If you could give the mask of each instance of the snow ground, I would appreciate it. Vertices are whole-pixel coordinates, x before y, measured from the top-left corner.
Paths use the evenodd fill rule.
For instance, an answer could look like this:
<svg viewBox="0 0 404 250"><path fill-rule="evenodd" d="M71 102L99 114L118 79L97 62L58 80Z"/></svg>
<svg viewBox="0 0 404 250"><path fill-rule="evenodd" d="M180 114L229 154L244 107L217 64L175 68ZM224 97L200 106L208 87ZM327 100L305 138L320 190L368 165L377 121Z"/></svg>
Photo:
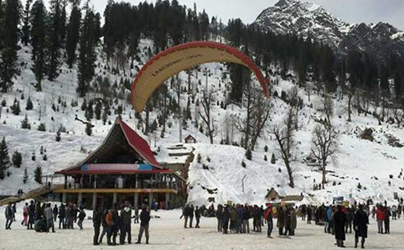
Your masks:
<svg viewBox="0 0 404 250"><path fill-rule="evenodd" d="M216 232L216 218L201 218L201 229L183 229L183 220L179 220L181 210L152 212L152 216L157 215L162 218L152 218L150 226L150 245L134 245L116 246L114 249L176 249L277 249L295 249L299 250L308 249L340 249L335 246L333 236L324 233L322 226L308 225L298 219L298 224L295 236L290 238L279 238L275 227L272 239L268 239L265 232L239 235L226 235ZM36 233L20 225L22 215L18 212L16 221L12 226L12 230L4 230L5 221L4 216L0 216L0 250L19 249L42 250L51 250L58 249L63 250L80 249L84 250L91 249L112 249L105 244L98 246L92 246L93 229L91 220L84 220L84 231L74 230L60 230L56 229L56 233ZM369 237L365 245L367 249L382 249L386 250L401 249L404 243L404 220L391 221L391 235L377 235L377 226L374 220L370 218ZM347 234L345 244L349 249L354 247L354 234ZM132 238L133 243L137 237L139 226L132 223ZM4 207L1 207L0 212L4 215ZM21 204L18 209L21 213ZM91 215L90 210L86 214Z"/></svg>

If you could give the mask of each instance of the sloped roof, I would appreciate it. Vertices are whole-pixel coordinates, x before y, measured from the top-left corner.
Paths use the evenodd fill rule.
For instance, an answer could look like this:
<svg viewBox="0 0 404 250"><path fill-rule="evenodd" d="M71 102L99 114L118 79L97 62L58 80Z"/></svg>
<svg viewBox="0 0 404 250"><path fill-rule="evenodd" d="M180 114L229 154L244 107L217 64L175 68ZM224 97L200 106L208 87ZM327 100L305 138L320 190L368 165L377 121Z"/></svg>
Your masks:
<svg viewBox="0 0 404 250"><path fill-rule="evenodd" d="M78 170L83 164L90 163L100 162L105 161L110 158L119 153L122 149L126 150L129 148L133 149L143 160L152 166L158 169L163 169L160 165L156 160L146 140L145 140L133 130L124 122L118 117L115 122L102 144L83 161L75 166L61 171L56 173L61 173L69 171Z"/></svg>

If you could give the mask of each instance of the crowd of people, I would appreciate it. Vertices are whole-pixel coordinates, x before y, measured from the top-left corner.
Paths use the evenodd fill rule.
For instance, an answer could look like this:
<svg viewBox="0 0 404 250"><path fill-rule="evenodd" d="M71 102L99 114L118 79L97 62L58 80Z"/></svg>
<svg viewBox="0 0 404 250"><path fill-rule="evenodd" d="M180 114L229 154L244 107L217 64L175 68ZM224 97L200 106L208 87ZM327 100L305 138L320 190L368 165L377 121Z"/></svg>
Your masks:
<svg viewBox="0 0 404 250"><path fill-rule="evenodd" d="M355 233L355 248L357 248L361 237L361 247L364 248L370 216L377 221L378 233L383 234L390 234L390 216L393 220L400 219L404 211L401 205L390 207L385 204L376 204L371 211L369 205L354 204L350 206L334 205L309 206L305 205L298 207L291 204L274 204L268 203L265 207L256 205L252 206L247 204L218 205L216 210L213 203L207 209L204 205L200 207L191 205L187 205L183 207L180 219L184 218L184 228L192 228L195 217L195 228L200 228L200 222L201 216L211 217L215 216L217 220L217 231L226 234L243 234L252 232L261 233L266 223L267 227L267 237L272 238L275 217L279 236L284 237L294 236L298 217L310 224L314 221L315 225L322 226L326 234L334 235L337 247L344 247L347 233ZM93 245L100 245L106 235L108 245L117 245L117 236L119 235L119 245L132 244L131 229L132 218L135 224L140 223L138 238L135 244L140 244L144 233L146 240L146 244L149 244L149 233L150 207L144 204L140 207L132 207L130 203L127 201L119 205L115 203L112 207L97 207L93 212L93 219L94 234ZM75 222L81 231L83 227L83 221L87 216L81 204L77 206L72 203L51 206L51 203L44 203L31 201L22 208L23 216L21 224L29 230L34 230L38 232L55 232L55 222L59 219L59 229L74 229ZM9 203L5 210L6 224L6 230L11 230L11 225L15 221L16 205Z"/></svg>
<svg viewBox="0 0 404 250"><path fill-rule="evenodd" d="M119 234L119 245L132 244L131 228L132 218L133 218L135 224L139 223L140 227L138 237L136 244L140 244L144 233L146 240L146 244L149 244L149 230L150 212L150 208L145 204L142 205L142 210L139 216L139 210L136 206L135 209L134 218L132 215L133 206L127 201L120 205L116 203L110 208L97 207L93 212L93 217L94 235L93 244L97 245L101 244L105 235L107 236L107 245L117 245L117 235ZM100 231L101 225L102 227L102 231Z"/></svg>

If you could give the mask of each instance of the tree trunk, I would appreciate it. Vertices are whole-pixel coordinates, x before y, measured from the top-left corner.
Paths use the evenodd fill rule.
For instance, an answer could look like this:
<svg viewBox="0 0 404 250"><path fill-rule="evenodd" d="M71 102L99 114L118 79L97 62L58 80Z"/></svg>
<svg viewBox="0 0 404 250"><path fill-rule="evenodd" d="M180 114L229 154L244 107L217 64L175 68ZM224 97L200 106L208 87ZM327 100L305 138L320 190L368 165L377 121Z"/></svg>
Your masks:
<svg viewBox="0 0 404 250"><path fill-rule="evenodd" d="M325 159L323 159L322 164L322 182L323 190L326 182L326 163Z"/></svg>
<svg viewBox="0 0 404 250"><path fill-rule="evenodd" d="M285 163L287 170L289 178L289 186L292 188L294 188L294 183L293 179L292 172L289 162L288 158L286 161L285 159Z"/></svg>

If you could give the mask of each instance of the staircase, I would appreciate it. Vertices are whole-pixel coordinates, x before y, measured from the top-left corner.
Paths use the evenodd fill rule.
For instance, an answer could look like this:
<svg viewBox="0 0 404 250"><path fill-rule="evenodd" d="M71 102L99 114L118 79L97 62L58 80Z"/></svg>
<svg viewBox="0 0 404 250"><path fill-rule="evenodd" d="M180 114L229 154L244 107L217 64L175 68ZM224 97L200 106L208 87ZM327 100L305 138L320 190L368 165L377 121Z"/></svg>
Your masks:
<svg viewBox="0 0 404 250"><path fill-rule="evenodd" d="M57 189L59 189L63 188L64 185L62 184L60 185L52 185L49 187L47 186L43 186L39 188L32 190L20 196L14 197L10 197L0 200L0 206L6 205L11 202L12 203L14 203L29 199L34 199L38 198L43 195L51 192Z"/></svg>

